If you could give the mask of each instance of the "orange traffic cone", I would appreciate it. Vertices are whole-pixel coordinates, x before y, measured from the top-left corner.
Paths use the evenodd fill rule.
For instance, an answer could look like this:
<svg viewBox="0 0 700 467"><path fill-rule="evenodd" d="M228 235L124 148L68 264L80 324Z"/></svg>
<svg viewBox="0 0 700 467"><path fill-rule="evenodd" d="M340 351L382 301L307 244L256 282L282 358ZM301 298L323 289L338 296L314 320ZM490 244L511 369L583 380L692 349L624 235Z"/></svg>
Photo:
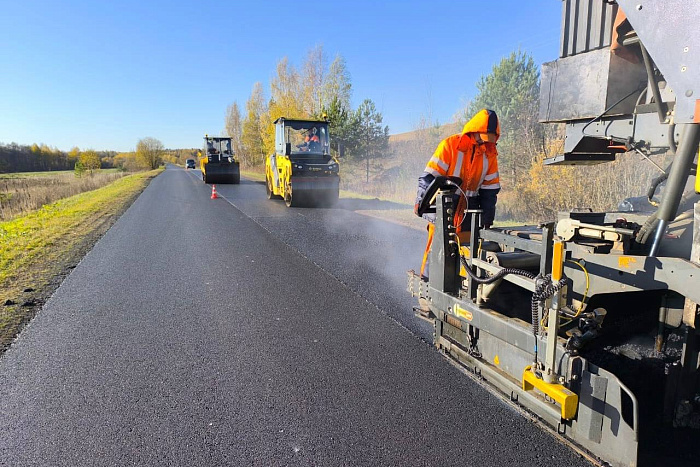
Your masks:
<svg viewBox="0 0 700 467"><path fill-rule="evenodd" d="M216 189L216 185L212 185L212 190L211 199L217 199L218 197Z"/></svg>

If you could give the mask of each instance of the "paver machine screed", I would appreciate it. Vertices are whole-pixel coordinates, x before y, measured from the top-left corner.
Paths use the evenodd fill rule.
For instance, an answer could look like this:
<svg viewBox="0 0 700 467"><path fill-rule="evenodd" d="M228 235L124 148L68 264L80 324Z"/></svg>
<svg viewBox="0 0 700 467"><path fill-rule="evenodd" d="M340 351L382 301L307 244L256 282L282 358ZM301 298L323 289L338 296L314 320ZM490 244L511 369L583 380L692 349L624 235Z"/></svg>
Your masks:
<svg viewBox="0 0 700 467"><path fill-rule="evenodd" d="M330 153L330 145L327 121L300 120L286 119L282 117L275 121L275 152L266 158L265 168L266 176L266 188L268 199L283 198L288 207L308 205L331 205L339 199L339 163Z"/></svg>
<svg viewBox="0 0 700 467"><path fill-rule="evenodd" d="M240 168L239 163L235 158L233 151L230 137L214 137L205 135L204 153L200 158L200 168L204 183L213 184L236 184L240 183Z"/></svg>

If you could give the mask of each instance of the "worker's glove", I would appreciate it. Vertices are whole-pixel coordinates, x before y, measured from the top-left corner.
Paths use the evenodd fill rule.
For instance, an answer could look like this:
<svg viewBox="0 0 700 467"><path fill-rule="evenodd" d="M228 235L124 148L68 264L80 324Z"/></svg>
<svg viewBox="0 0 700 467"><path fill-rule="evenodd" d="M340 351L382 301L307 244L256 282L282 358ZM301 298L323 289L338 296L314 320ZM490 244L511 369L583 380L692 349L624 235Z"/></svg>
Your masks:
<svg viewBox="0 0 700 467"><path fill-rule="evenodd" d="M414 214L417 216L419 216L418 211L419 207L419 203L416 203L414 206Z"/></svg>

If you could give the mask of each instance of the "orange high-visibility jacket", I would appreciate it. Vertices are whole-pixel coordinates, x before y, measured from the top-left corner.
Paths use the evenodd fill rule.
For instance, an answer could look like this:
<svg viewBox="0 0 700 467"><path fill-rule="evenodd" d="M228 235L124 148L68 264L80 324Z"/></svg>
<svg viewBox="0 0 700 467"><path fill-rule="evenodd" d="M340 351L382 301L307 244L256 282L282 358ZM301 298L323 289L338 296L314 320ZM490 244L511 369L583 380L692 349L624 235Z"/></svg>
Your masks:
<svg viewBox="0 0 700 467"><path fill-rule="evenodd" d="M461 178L463 182L461 187L468 196L477 196L479 188L488 189L500 189L497 159L497 152L495 143L477 144L474 133L494 133L500 137L500 130L497 119L492 111L482 110L466 123L461 134L452 135L441 142L426 166L425 171L435 176L456 176ZM489 119L494 120L494 127L489 129Z"/></svg>
<svg viewBox="0 0 700 467"><path fill-rule="evenodd" d="M477 144L475 133L487 133L496 134L496 141L500 135L500 126L495 112L485 109L480 111L470 120L465 125L461 134L452 135L441 142L433 155L426 165L425 172L435 176L456 176L462 179L461 189L470 197L478 196L480 189L489 190L500 190L500 183L498 169L496 143ZM461 213L466 206L466 201L462 197L457 212ZM455 224L459 226L463 216L457 214Z"/></svg>

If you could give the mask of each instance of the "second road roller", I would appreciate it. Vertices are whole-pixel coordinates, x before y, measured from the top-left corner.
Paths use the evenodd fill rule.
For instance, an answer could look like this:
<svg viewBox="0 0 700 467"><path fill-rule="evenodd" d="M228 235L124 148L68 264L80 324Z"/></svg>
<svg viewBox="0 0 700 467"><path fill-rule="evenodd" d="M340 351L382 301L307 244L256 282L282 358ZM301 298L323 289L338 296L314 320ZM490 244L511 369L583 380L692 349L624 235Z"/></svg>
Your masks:
<svg viewBox="0 0 700 467"><path fill-rule="evenodd" d="M213 184L217 183L222 184L236 184L240 183L240 168L239 161L235 158L230 137L216 137L205 135L204 155L200 155L199 163L204 183Z"/></svg>

